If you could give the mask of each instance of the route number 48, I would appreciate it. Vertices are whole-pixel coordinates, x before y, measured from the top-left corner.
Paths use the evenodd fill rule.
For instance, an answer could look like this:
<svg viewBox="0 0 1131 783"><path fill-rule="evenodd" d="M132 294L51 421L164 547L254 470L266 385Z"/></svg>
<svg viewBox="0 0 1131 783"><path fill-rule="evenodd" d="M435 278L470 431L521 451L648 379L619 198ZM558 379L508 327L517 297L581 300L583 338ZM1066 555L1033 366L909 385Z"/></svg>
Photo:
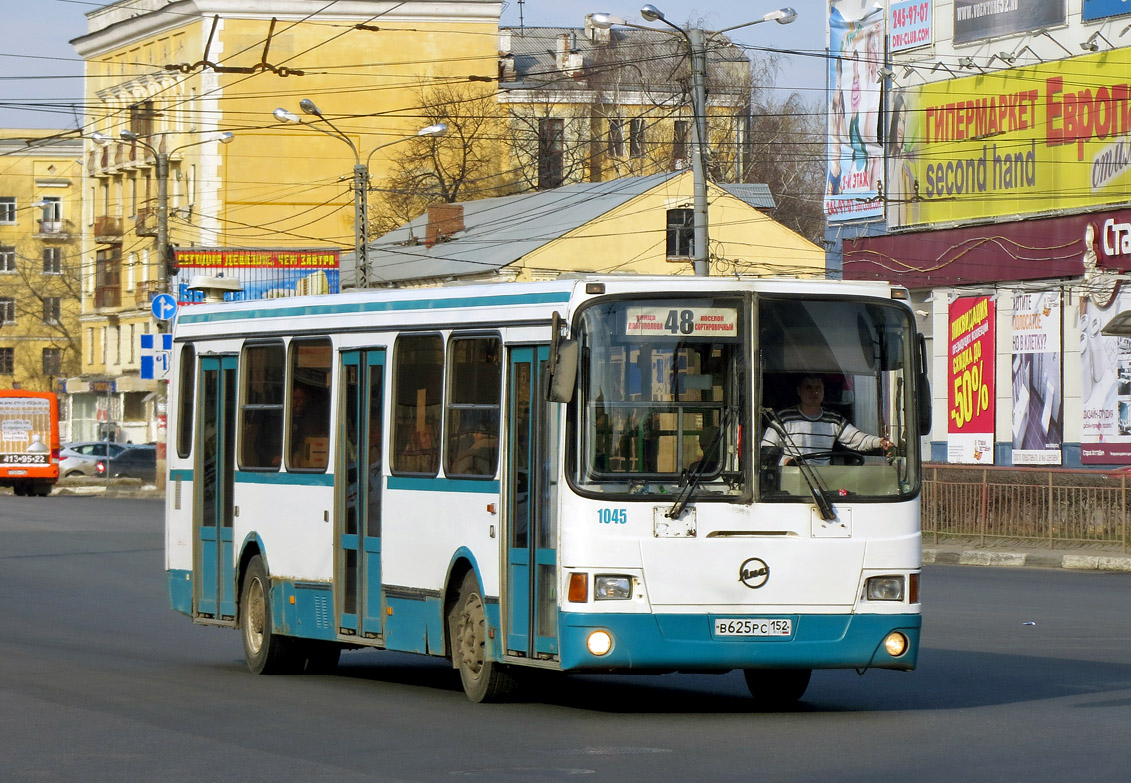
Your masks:
<svg viewBox="0 0 1131 783"><path fill-rule="evenodd" d="M616 509L602 508L597 510L598 520L599 524L627 524L627 514L626 509Z"/></svg>

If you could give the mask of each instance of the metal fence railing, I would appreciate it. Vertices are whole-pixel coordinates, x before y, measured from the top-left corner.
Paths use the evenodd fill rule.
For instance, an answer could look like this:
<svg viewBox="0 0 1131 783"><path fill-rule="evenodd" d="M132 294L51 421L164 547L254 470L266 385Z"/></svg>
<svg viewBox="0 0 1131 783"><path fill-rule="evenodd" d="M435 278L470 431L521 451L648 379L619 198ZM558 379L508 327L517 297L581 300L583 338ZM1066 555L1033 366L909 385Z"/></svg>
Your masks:
<svg viewBox="0 0 1131 783"><path fill-rule="evenodd" d="M922 499L922 528L925 539L937 543L946 537L976 539L982 544L1010 540L1055 548L1058 544L1064 546L1096 545L1128 551L1129 540L1127 474L1084 470L993 468L949 466L925 466Z"/></svg>

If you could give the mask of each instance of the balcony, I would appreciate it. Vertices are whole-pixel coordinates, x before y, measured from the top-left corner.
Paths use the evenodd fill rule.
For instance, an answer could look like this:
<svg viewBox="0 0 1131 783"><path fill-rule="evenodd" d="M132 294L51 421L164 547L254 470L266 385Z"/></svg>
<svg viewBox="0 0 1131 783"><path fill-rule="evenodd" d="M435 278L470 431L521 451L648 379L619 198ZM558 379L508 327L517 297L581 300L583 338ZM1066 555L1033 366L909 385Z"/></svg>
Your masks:
<svg viewBox="0 0 1131 783"><path fill-rule="evenodd" d="M52 220L40 219L36 221L37 226L33 234L33 238L45 241L71 241L77 238L73 231L72 220Z"/></svg>
<svg viewBox="0 0 1131 783"><path fill-rule="evenodd" d="M94 223L94 233L96 243L110 244L121 242L123 233L122 220L120 217L112 216L96 216Z"/></svg>
<svg viewBox="0 0 1131 783"><path fill-rule="evenodd" d="M150 304L155 296L161 292L159 281L153 280L138 283L135 288L135 305L142 309L149 309Z"/></svg>
<svg viewBox="0 0 1131 783"><path fill-rule="evenodd" d="M139 209L135 218L135 232L137 236L156 237L158 233L158 212L156 208L150 207L144 207Z"/></svg>
<svg viewBox="0 0 1131 783"><path fill-rule="evenodd" d="M104 285L95 287L95 307L99 309L106 308L119 307L121 303L121 293L119 285Z"/></svg>

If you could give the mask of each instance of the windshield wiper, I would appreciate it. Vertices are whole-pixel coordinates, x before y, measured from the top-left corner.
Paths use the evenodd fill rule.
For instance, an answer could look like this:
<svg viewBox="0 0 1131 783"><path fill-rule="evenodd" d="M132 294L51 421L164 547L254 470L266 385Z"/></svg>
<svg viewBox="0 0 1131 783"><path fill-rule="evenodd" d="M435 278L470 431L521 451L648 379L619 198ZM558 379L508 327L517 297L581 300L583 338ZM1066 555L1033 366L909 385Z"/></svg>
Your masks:
<svg viewBox="0 0 1131 783"><path fill-rule="evenodd" d="M836 514L826 495L825 490L817 473L805 458L778 415L773 409L766 407L762 412L767 418L771 426L782 438L784 444L788 447L786 452L793 451L789 456L797 466L811 493L817 505L823 519L830 521L836 518Z"/></svg>
<svg viewBox="0 0 1131 783"><path fill-rule="evenodd" d="M682 514L702 480L703 475L707 472L709 462L708 455L717 455L719 447L731 417L732 409L728 407L723 413L717 433L708 447L704 449L703 456L694 469L687 474L686 483L670 509L664 515L670 519L678 519Z"/></svg>

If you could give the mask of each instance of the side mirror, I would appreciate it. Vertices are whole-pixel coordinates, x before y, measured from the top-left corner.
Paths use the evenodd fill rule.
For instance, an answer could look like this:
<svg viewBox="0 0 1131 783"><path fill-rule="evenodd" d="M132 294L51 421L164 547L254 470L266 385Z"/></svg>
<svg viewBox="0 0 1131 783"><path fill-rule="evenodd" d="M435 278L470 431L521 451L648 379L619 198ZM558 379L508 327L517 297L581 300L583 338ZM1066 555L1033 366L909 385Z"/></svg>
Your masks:
<svg viewBox="0 0 1131 783"><path fill-rule="evenodd" d="M917 341L919 358L917 370L917 382L916 386L919 435L926 435L930 433L932 420L932 404L931 393L927 370L928 365L925 339L922 334L917 334Z"/></svg>
<svg viewBox="0 0 1131 783"><path fill-rule="evenodd" d="M552 337L549 361L549 384L547 390L547 399L552 402L569 403L572 399L577 377L579 346L576 340L569 339L562 336L562 320L559 313L554 312L552 322Z"/></svg>

